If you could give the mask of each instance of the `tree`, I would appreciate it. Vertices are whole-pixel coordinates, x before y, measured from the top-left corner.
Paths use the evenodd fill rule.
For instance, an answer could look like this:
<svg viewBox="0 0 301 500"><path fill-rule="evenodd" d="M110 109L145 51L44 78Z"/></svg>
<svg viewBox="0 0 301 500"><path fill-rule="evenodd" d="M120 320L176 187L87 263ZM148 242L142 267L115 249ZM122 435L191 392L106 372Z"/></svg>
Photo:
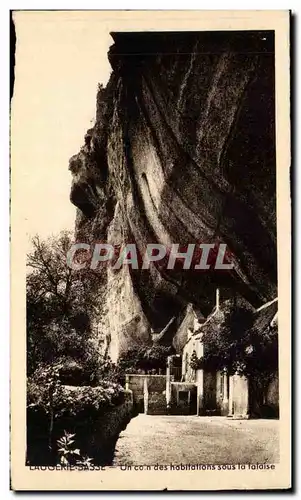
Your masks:
<svg viewBox="0 0 301 500"><path fill-rule="evenodd" d="M237 372L248 377L261 387L264 391L278 367L278 332L275 326L270 326L270 321L261 329L256 328L254 312L246 307L242 306L237 306L226 301L223 307L221 313L213 316L202 329L202 341L204 345L204 356L198 359L195 354L192 359L191 363L192 369L202 368L212 371L217 371L225 369L231 374Z"/></svg>
<svg viewBox="0 0 301 500"><path fill-rule="evenodd" d="M32 251L28 254L27 264L28 268L27 281L27 367L29 376L42 363L52 363L60 358L81 360L85 363L96 363L95 359L98 347L94 331L99 311L99 299L100 279L99 275L90 269L78 271L71 269L67 264L66 259L67 253L72 244L71 234L63 231L59 236L43 241L36 235L32 240Z"/></svg>

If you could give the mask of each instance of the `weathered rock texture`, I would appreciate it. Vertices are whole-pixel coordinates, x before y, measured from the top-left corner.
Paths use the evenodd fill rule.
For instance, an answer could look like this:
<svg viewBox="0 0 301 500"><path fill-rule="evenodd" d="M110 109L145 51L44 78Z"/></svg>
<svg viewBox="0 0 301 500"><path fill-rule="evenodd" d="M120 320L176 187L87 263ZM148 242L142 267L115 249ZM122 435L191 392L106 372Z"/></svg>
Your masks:
<svg viewBox="0 0 301 500"><path fill-rule="evenodd" d="M84 147L69 161L73 177L71 200L78 208L76 230L77 240L92 242L100 241L118 245L135 242L143 255L147 243L226 243L234 258L235 269L223 273L214 271L198 272L178 269L169 271L153 264L149 270L134 270L124 267L117 271L107 268L106 285L107 317L113 359L130 346L151 341L151 330L158 331L175 315L171 327L173 336L184 317L187 304L192 303L206 315L212 310L217 285L221 290L221 297L237 292L256 307L275 296L277 284L274 89L274 41L272 32L205 32L201 33L113 33L114 44L109 50L109 58L113 71L106 88L98 91L95 127L87 132Z"/></svg>

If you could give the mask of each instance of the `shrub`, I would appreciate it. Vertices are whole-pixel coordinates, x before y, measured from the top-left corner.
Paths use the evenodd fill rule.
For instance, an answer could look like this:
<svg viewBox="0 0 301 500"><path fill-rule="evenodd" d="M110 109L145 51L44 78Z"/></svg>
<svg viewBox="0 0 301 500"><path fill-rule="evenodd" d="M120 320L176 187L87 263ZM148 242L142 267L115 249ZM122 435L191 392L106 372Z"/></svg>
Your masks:
<svg viewBox="0 0 301 500"><path fill-rule="evenodd" d="M210 371L217 371L226 368L229 374L238 373L256 380L257 385L266 387L278 368L278 329L269 325L273 314L273 309L270 317L260 322L260 327L256 326L256 317L258 323L261 318L245 307L236 307L226 302L219 315L214 315L202 328L202 341L204 345L204 355L199 359L194 351L190 361L191 369L204 369Z"/></svg>
<svg viewBox="0 0 301 500"><path fill-rule="evenodd" d="M53 410L54 418L63 417L75 417L85 414L91 416L96 413L98 415L123 402L124 396L124 390L119 384L108 381L102 381L101 385L96 387L84 386L72 386L58 385L54 390L50 402L49 386L38 384L33 380L29 379L27 389L27 403L29 408L34 411L42 411L49 415L51 409Z"/></svg>
<svg viewBox="0 0 301 500"><path fill-rule="evenodd" d="M166 370L167 357L175 352L171 346L154 345L152 346L143 346L138 348L134 348L128 351L122 356L120 358L118 362L118 367L121 372L127 373L144 371L145 372L158 372L159 369Z"/></svg>
<svg viewBox="0 0 301 500"><path fill-rule="evenodd" d="M103 380L101 385L95 387L87 386L70 386L60 384L59 373L60 366L51 366L37 372L34 377L28 378L27 389L27 463L48 465L57 463L58 459L57 452L57 438L62 435L63 429L73 433L75 429L79 429L79 439L84 450L89 444L88 433L92 430L97 434L96 428L100 418L106 418L110 411L125 401L125 391L118 383Z"/></svg>
<svg viewBox="0 0 301 500"><path fill-rule="evenodd" d="M58 448L59 462L62 465L77 464L80 459L80 450L74 446L75 440L74 441L75 434L71 434L65 431L64 430L64 435L59 439L57 441Z"/></svg>

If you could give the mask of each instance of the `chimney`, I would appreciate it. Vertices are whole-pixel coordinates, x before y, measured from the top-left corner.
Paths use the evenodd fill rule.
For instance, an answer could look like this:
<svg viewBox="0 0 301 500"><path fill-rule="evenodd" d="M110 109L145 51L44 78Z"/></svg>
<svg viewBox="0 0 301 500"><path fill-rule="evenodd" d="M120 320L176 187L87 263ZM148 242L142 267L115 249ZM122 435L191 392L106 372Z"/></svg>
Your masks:
<svg viewBox="0 0 301 500"><path fill-rule="evenodd" d="M220 306L220 295L218 287L216 290L216 311L218 311Z"/></svg>

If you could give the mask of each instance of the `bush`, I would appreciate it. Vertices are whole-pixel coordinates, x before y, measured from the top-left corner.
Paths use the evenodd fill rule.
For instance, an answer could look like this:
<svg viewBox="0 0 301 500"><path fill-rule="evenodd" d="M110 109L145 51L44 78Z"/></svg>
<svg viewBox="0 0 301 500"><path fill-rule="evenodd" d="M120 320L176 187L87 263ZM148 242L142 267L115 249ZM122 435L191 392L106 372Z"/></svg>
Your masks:
<svg viewBox="0 0 301 500"><path fill-rule="evenodd" d="M108 381L102 381L101 385L96 387L84 386L71 386L59 385L54 389L50 403L49 386L38 384L33 380L29 378L27 389L27 403L29 408L33 411L42 411L49 415L51 408L55 419L62 416L71 417L83 416L88 415L93 416L94 413L100 414L109 409L122 403L124 398L124 390L119 384Z"/></svg>
<svg viewBox="0 0 301 500"><path fill-rule="evenodd" d="M260 317L255 315L248 307L234 306L229 302L225 302L222 311L212 317L202 328L202 341L204 345L204 355L199 359L194 351L189 364L194 370L201 369L216 371L226 369L230 375L236 372L249 378L256 382L258 387L265 390L278 368L278 330L276 326L270 326L271 319L260 321ZM260 327L256 327L256 317Z"/></svg>
<svg viewBox="0 0 301 500"><path fill-rule="evenodd" d="M66 262L67 253L73 243L73 238L71 234L63 232L57 236L44 241L37 236L32 239L32 249L27 258L26 297L27 345L27 373L30 377L42 362L50 364L64 357L69 357L80 363L94 360L95 365L104 340L93 325L99 324L102 304L100 293L102 276L90 269L77 271L71 269Z"/></svg>
<svg viewBox="0 0 301 500"><path fill-rule="evenodd" d="M101 452L101 460L106 458L106 451L98 449L94 442L100 431L99 427L101 419L107 420L113 412L125 402L125 390L118 384L104 379L98 387L84 386L68 386L60 384L59 375L60 366L48 367L28 379L27 390L27 464L42 465L52 465L58 463L58 454L57 439L62 435L63 431L78 433L78 439L81 449L85 450L91 448L96 454ZM114 432L112 436L99 438L101 443L108 441L105 446L110 452L116 436ZM125 418L130 419L130 408Z"/></svg>
<svg viewBox="0 0 301 500"><path fill-rule="evenodd" d="M118 369L124 373L138 373L141 371L146 372L153 372L157 373L159 369L164 370L166 369L167 357L174 353L172 346L152 345L154 346L143 346L139 348L134 348L128 351L122 356L120 358L118 362Z"/></svg>

